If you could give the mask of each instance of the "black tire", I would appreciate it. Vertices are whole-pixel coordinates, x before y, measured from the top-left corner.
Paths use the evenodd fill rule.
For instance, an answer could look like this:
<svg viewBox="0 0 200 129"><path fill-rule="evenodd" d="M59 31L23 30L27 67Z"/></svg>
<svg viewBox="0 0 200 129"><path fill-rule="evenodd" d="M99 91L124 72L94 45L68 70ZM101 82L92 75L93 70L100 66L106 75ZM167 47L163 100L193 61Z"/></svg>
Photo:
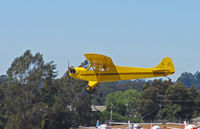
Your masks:
<svg viewBox="0 0 200 129"><path fill-rule="evenodd" d="M92 92L93 94L93 92L92 88L88 85L86 86L85 87L85 91L91 94Z"/></svg>

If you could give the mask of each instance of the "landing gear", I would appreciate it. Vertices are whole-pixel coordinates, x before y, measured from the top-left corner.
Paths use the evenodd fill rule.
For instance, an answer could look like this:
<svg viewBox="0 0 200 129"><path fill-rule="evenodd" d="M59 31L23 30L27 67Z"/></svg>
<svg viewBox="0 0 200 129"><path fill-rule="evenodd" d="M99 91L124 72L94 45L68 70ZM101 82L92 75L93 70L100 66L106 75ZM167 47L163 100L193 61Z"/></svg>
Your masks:
<svg viewBox="0 0 200 129"><path fill-rule="evenodd" d="M168 80L171 84L171 78L167 77L166 78L170 79Z"/></svg>
<svg viewBox="0 0 200 129"><path fill-rule="evenodd" d="M91 93L89 94L93 93L93 92L92 88L88 85L86 86L85 87L86 92Z"/></svg>

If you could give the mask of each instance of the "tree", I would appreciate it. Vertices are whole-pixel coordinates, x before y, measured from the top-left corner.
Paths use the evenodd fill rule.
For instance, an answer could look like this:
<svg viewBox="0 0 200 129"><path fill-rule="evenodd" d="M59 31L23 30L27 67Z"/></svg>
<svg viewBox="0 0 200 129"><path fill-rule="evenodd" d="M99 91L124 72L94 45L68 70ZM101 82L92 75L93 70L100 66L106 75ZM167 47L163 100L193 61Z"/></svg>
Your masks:
<svg viewBox="0 0 200 129"><path fill-rule="evenodd" d="M137 113L136 112L137 104L139 96L138 92L135 90L128 90L124 92L124 96L125 100L123 100L127 103L125 104L127 109L126 114L130 117L134 117Z"/></svg>
<svg viewBox="0 0 200 129"><path fill-rule="evenodd" d="M8 69L7 74L10 81L19 83L23 85L31 84L32 85L37 85L42 81L44 81L49 84L52 83L52 78L53 80L56 76L56 72L54 71L56 67L53 63L53 61L50 62L46 64L44 63L42 55L39 53L37 53L34 55L31 54L30 50L28 50L21 56L16 58L13 62L10 68Z"/></svg>
<svg viewBox="0 0 200 129"><path fill-rule="evenodd" d="M119 91L112 93L108 94L106 97L105 105L107 106L107 110L110 110L112 104L113 106L113 111L118 113L124 116L125 115L129 117L132 117L133 118L136 113L136 109L137 105L138 97L139 96L137 91L135 90L128 90L124 92Z"/></svg>
<svg viewBox="0 0 200 129"><path fill-rule="evenodd" d="M159 110L159 105L157 100L158 90L157 88L150 86L152 87L150 87L146 89L142 92L141 93L139 98L140 98L138 102L138 110L144 119L145 120L151 120L155 119L156 115Z"/></svg>
<svg viewBox="0 0 200 129"><path fill-rule="evenodd" d="M5 75L1 75L0 78L0 85L4 82L8 81L7 80L7 76Z"/></svg>
<svg viewBox="0 0 200 129"><path fill-rule="evenodd" d="M152 85L148 82L145 82L145 83L142 87L141 91L143 91L151 86Z"/></svg>
<svg viewBox="0 0 200 129"><path fill-rule="evenodd" d="M194 100L195 106L193 106L194 109L193 116L191 117L195 118L199 116L200 114L200 107L199 109L200 103L200 91L196 91L195 93L196 95Z"/></svg>
<svg viewBox="0 0 200 129"><path fill-rule="evenodd" d="M177 123L180 117L181 111L181 107L175 104L172 106L167 106L162 109L162 111L161 109L157 115L158 118L163 120L163 119L168 121L175 122L177 121Z"/></svg>
<svg viewBox="0 0 200 129"><path fill-rule="evenodd" d="M39 52L34 55L31 54L30 50L28 50L21 56L16 58L13 62L10 68L8 69L7 74L8 78L6 82L2 85L4 92L4 106L9 113L8 116L6 124L6 128L24 129L28 129L37 128L41 127L41 122L45 113L46 104L42 102L40 102L40 98L37 97L40 95L40 88L44 85L52 86L53 80L56 77L55 66L52 61L48 63L44 63L42 55Z"/></svg>
<svg viewBox="0 0 200 129"><path fill-rule="evenodd" d="M4 95L5 97L4 91L2 85L0 87L0 99L1 97L0 102L0 128L4 129L3 128L5 127L7 119L8 119L8 114L7 110L5 106L4 99L5 98Z"/></svg>
<svg viewBox="0 0 200 129"><path fill-rule="evenodd" d="M138 91L139 92L144 84L146 82L143 80L136 80L132 81L129 80L127 81L110 82L107 82L101 83L97 86L95 87L96 93L98 96L99 94L98 102L93 102L96 104L103 105L105 102L106 96L110 93L116 92L117 91L121 91L123 92L130 89L134 89Z"/></svg>
<svg viewBox="0 0 200 129"><path fill-rule="evenodd" d="M111 106L114 105L114 110L112 111L117 112L120 114L125 115L125 108L126 110L125 103L123 101L123 92L119 91L116 92L112 93L111 93L106 96L106 99L105 104L107 108L107 110L110 110Z"/></svg>
<svg viewBox="0 0 200 129"><path fill-rule="evenodd" d="M137 109L144 119L145 120L152 120L157 119L157 115L160 110L162 109L164 104L163 101L165 94L166 91L171 84L172 86L172 82L170 80L168 81L157 80L153 80L152 84L146 83L145 84L142 89L143 89L141 93L138 101L138 105Z"/></svg>
<svg viewBox="0 0 200 129"><path fill-rule="evenodd" d="M192 87L188 89L181 83L175 83L175 84L169 87L166 92L165 103L168 106L172 106L176 105L176 106L180 107L179 113L179 117L182 119L190 119L192 116L194 109L193 107L195 107L194 102L194 97L195 99L196 95L194 95L196 91L197 90L193 87Z"/></svg>

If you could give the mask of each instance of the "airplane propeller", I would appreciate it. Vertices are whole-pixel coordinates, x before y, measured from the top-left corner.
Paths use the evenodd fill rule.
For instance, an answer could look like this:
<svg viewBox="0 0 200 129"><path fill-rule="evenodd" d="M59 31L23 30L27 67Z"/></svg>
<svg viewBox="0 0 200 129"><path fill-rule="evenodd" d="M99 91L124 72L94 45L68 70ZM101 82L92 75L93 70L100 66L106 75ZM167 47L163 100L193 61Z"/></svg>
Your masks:
<svg viewBox="0 0 200 129"><path fill-rule="evenodd" d="M68 74L73 73L71 74L76 73L76 70L72 67L70 67L69 63L69 59L68 62L68 71L67 69Z"/></svg>
<svg viewBox="0 0 200 129"><path fill-rule="evenodd" d="M69 70L70 66L69 65L69 59L68 62L68 71L67 69L68 75L70 71Z"/></svg>
<svg viewBox="0 0 200 129"><path fill-rule="evenodd" d="M73 73L73 69L74 71L76 70L72 68L71 69L70 64L68 59L68 68L67 72L70 80L71 85L73 88L73 82L74 82L73 78L68 74Z"/></svg>

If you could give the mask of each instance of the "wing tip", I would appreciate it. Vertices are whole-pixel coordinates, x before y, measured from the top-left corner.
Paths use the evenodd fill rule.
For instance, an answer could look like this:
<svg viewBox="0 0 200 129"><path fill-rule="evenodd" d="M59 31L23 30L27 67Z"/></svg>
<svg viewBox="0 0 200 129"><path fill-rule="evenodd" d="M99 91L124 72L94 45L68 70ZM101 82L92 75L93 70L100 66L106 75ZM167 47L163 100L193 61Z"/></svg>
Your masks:
<svg viewBox="0 0 200 129"><path fill-rule="evenodd" d="M102 56L109 57L103 54L93 53L85 53L84 55L87 59L87 56Z"/></svg>

